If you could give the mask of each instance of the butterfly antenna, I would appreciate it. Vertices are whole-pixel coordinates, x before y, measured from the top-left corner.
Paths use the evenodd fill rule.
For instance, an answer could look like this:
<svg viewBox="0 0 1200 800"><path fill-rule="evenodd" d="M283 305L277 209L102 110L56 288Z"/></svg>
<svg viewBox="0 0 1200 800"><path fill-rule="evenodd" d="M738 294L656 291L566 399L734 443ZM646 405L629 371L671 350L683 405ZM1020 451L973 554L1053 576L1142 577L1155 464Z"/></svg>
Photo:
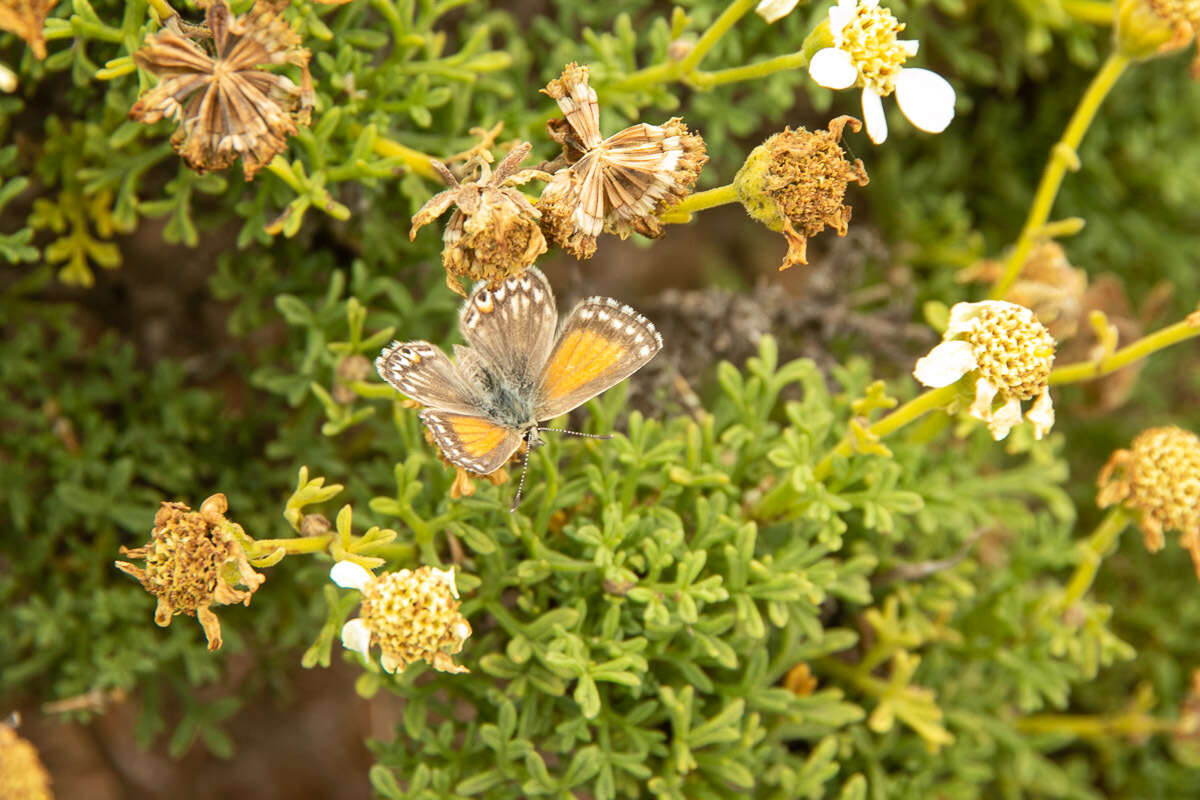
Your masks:
<svg viewBox="0 0 1200 800"><path fill-rule="evenodd" d="M561 433L578 437L597 439L611 439L615 436L612 434L592 434L564 429L540 427L536 430L540 432L552 432Z"/></svg>
<svg viewBox="0 0 1200 800"><path fill-rule="evenodd" d="M517 490L510 508L510 513L514 513L519 505L522 497L523 488L528 468L528 462L532 448L527 445L523 460L522 470L518 485Z"/></svg>

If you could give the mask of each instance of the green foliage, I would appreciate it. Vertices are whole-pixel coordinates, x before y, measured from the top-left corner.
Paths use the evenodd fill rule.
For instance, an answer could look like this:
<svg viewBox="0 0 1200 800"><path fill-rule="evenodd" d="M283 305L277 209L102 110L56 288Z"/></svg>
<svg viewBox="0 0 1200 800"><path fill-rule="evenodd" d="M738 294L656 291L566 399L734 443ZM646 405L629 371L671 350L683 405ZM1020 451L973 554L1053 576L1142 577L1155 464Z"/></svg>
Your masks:
<svg viewBox="0 0 1200 800"><path fill-rule="evenodd" d="M513 486L477 481L473 497L450 498L455 472L438 461L417 418L368 367L391 338L452 341L458 300L443 288L435 234L407 239L410 214L436 190L413 152L447 158L479 144L478 127L534 142L535 161L555 155L544 128L554 105L536 91L569 60L592 64L606 131L679 113L708 143L704 187L727 183L751 147L782 124L822 127L833 114L859 112L855 93L830 94L797 69L706 90L680 82L621 86L638 69L667 62L672 44L693 44L726 3L557 0L531 15L502 4L358 0L339 7L298 0L285 12L310 51L317 98L313 121L249 184L238 167L201 176L183 166L167 141L174 122L144 127L126 114L151 81L130 56L159 25L145 0L73 0L46 23L49 58L10 58L22 85L0 101L0 333L0 499L8 522L0 546L0 698L35 701L114 689L137 690L140 739L237 758L230 731L235 714L265 689L287 690L271 663L324 667L343 654L337 636L356 599L327 581L330 560L344 557L378 570L454 562L472 635L459 659L472 673L446 676L415 665L394 678L366 661L356 687L365 698L387 691L405 698L404 724L376 743L370 782L380 797L656 796L677 798L1188 797L1198 791L1184 741L1140 735L1176 717L1197 660L1195 578L1176 548L1150 559L1128 535L1088 598L1064 609L1062 584L1078 562L1077 542L1094 522L1091 481L1102 458L1152 421L1198 422L1188 400L1200 386L1184 352L1151 364L1128 412L1089 422L1063 412L1053 437L1037 444L1021 429L1004 445L939 413L882 442L868 428L913 388L862 358L786 361L768 336L747 364L720 363L687 413L663 393L628 413L624 387L591 402L571 423L612 441L553 438L531 457L527 497L509 514ZM906 268L932 323L965 294L954 273L1014 239L1046 155L1107 48L1107 29L1073 20L1059 3L918 1L891 6L922 44L921 63L949 76L959 91L958 120L937 138L895 123L886 148L849 141L873 179L854 199L855 225L878 230L888 246L862 276L866 286ZM1090 221L1065 247L1075 265L1122 276L1136 307L1165 279L1176 315L1196 307L1200 96L1178 57L1139 66L1122 80L1086 139L1054 213ZM224 654L208 654L194 619L153 627L154 599L111 566L120 546L144 543L161 500L198 501L217 490L229 495L230 516L265 545L250 555L269 577L248 608L219 608L228 652L251 653L260 668L237 694L201 701L199 690L224 678ZM705 69L731 68L796 51L829 4L805 4L771 27L749 14L710 51ZM181 276L166 347L152 345L155 321L140 317ZM1101 725L1094 737L1030 727L1059 713ZM754 279L732 250L704 256L726 274ZM786 688L798 664L817 678L811 694ZM200 263L207 287L183 288L186 262ZM848 432L853 452L820 465ZM669 238L699 235L674 225Z"/></svg>

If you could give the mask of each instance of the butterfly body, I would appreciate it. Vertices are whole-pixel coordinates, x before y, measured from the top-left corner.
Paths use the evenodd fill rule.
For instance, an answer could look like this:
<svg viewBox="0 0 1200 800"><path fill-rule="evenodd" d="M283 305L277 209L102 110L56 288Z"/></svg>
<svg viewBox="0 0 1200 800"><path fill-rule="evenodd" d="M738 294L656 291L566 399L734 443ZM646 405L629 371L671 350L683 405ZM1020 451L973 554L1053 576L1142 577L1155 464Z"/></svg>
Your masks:
<svg viewBox="0 0 1200 800"><path fill-rule="evenodd" d="M531 449L542 444L539 423L570 411L629 376L646 363L662 348L661 337L651 322L631 308L609 298L591 297L578 304L559 326L555 300L546 278L534 267L517 277L507 279L494 289L480 283L460 311L460 328L468 345L455 345L453 363L440 348L428 342L393 342L375 362L379 373L391 386L424 406L419 415L449 462L477 474L488 474L502 467L524 442Z"/></svg>

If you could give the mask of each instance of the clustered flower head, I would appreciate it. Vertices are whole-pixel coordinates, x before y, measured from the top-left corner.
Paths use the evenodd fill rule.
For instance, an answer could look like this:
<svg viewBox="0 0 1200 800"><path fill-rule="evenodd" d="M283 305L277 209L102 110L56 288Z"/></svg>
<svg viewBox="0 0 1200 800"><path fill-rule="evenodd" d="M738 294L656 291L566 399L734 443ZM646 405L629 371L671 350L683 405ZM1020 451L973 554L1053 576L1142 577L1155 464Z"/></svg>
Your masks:
<svg viewBox="0 0 1200 800"><path fill-rule="evenodd" d="M734 184L739 199L749 214L772 230L783 233L788 242L788 251L780 270L799 264L807 264L806 253L807 240L829 226L840 236L846 235L852 209L843 203L846 187L852 182L865 186L869 179L861 160L848 161L839 143L845 127L857 131L861 125L854 117L842 116L831 121L826 131L810 132L803 128L794 131L789 128L772 136L753 151L735 177Z"/></svg>
<svg viewBox="0 0 1200 800"><path fill-rule="evenodd" d="M974 385L974 400L969 409L970 415L985 422L996 441L1003 439L1022 418L1022 402L1035 400L1025 417L1033 423L1035 436L1040 439L1054 426L1054 412L1048 382L1055 351L1054 339L1029 309L1004 301L985 301L976 303L958 303L951 309L949 323L942 342L915 364L914 375L924 385L937 388L949 386L967 377Z"/></svg>
<svg viewBox="0 0 1200 800"><path fill-rule="evenodd" d="M831 89L861 87L863 116L869 138L878 145L887 139L888 129L881 98L895 93L900 109L914 126L929 133L941 133L954 117L955 92L947 80L932 71L902 66L907 59L916 55L920 44L915 40L902 40L897 37L905 26L875 0L839 0L829 12L829 31L833 45L818 50L809 61L809 73L817 83Z"/></svg>
<svg viewBox="0 0 1200 800"><path fill-rule="evenodd" d="M1200 38L1200 0L1119 0L1116 5L1114 25L1114 36L1117 46L1127 55L1133 58L1149 58L1179 51ZM1200 49L1191 64L1191 76L1200 80Z"/></svg>
<svg viewBox="0 0 1200 800"><path fill-rule="evenodd" d="M600 132L598 103L595 91L589 85L589 68L571 62L559 78L551 81L543 91L557 102L565 117L548 122L549 134L564 147L558 162L567 165L556 171L537 203L546 237L578 259L588 259L595 253L597 236L606 231L625 238L634 232L656 239L664 233L659 214L678 203L690 193L708 156L702 137L689 131L680 118L672 118L661 126L641 123L627 128L603 140Z"/></svg>
<svg viewBox="0 0 1200 800"><path fill-rule="evenodd" d="M52 800L53 796L50 786L50 777L39 757L37 750L32 743L18 735L11 725L0 723L0 798L7 800Z"/></svg>
<svg viewBox="0 0 1200 800"><path fill-rule="evenodd" d="M145 45L132 56L137 65L156 75L160 83L141 97L129 112L130 118L150 125L168 117L180 123L170 142L185 162L198 172L226 169L241 155L246 181L286 147L286 139L310 121L314 93L308 68L309 52L301 47L299 37L281 15L287 1L259 0L247 15L234 16L225 0L209 0L206 9L206 28L185 27L176 17L170 17L161 32L147 37ZM268 70L289 64L300 71L299 86L284 74ZM208 43L203 48L195 39Z"/></svg>
<svg viewBox="0 0 1200 800"><path fill-rule="evenodd" d="M467 170L478 169L478 175L473 181L460 182L444 163L433 161L433 165L450 188L432 197L413 217L410 238L415 238L417 231L437 218L452 205L457 207L444 230L442 260L447 273L447 285L458 294L467 296L459 278L466 278L471 282L486 281L494 288L506 278L520 274L548 249L539 222L541 214L517 187L535 179L549 180L551 175L536 169L517 170L531 149L530 143L522 143L513 148L493 172L486 156L473 157L467 164Z"/></svg>
<svg viewBox="0 0 1200 800"><path fill-rule="evenodd" d="M138 579L144 588L158 599L154 622L167 627L175 614L184 614L197 617L206 635L209 650L218 650L222 643L220 624L210 607L241 602L249 606L252 595L266 578L253 570L239 540L246 537L242 527L223 517L228 505L224 494L215 494L204 501L198 512L179 502L164 502L157 512L150 542L139 548L121 548L122 554L135 559L145 559L144 569L123 561L114 562L118 568ZM245 591L234 588L237 583L245 585Z"/></svg>
<svg viewBox="0 0 1200 800"><path fill-rule="evenodd" d="M404 569L375 576L361 566L350 561L340 561L331 568L330 577L339 587L358 590L362 596L360 616L345 623L341 633L343 646L369 659L369 649L378 643L382 652L380 662L384 670L390 673L401 671L410 663L423 660L437 670L450 673L469 672L466 667L456 664L451 656L461 651L472 631L469 622L457 611L460 605L453 569L444 571L427 565L414 570Z"/></svg>
<svg viewBox="0 0 1200 800"><path fill-rule="evenodd" d="M1116 450L1099 474L1097 503L1102 507L1120 504L1137 515L1147 550L1157 553L1164 545L1164 531L1173 530L1179 533L1181 546L1188 551L1200 579L1200 439L1195 434L1174 426L1147 429L1135 437L1129 449Z"/></svg>

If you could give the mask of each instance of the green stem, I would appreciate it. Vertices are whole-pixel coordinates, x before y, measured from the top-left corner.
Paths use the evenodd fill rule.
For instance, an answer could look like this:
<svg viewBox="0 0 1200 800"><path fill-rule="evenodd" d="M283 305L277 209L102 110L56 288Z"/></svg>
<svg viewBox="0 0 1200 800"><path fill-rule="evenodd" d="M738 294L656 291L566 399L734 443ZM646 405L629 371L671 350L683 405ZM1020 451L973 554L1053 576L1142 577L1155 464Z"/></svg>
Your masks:
<svg viewBox="0 0 1200 800"><path fill-rule="evenodd" d="M177 12L172 7L166 0L148 0L148 4L155 14L160 23L173 16L177 16Z"/></svg>
<svg viewBox="0 0 1200 800"><path fill-rule="evenodd" d="M868 427L869 432L881 438L933 411L946 407L955 397L958 391L957 385L953 385L928 391L914 398ZM816 465L813 472L814 478L819 481L827 478L831 470L833 459L837 456L850 456L853 452L853 437L847 436Z"/></svg>
<svg viewBox="0 0 1200 800"><path fill-rule="evenodd" d="M1139 739L1158 733L1171 733L1178 730L1178 722L1154 717L1138 711L1127 711L1116 714L1103 715L1038 714L1016 719L1016 728L1025 733L1067 735L1075 738L1102 741L1111 740L1114 735Z"/></svg>
<svg viewBox="0 0 1200 800"><path fill-rule="evenodd" d="M1200 335L1200 313L1194 313L1184 320L1159 330L1103 358L1064 366L1052 371L1049 377L1050 385L1070 384L1104 376L1131 364L1171 345Z"/></svg>
<svg viewBox="0 0 1200 800"><path fill-rule="evenodd" d="M258 558L269 555L282 548L287 555L307 554L324 552L334 537L329 534L319 536L309 537L297 537L278 539L255 540L251 548L254 552L250 554L250 558Z"/></svg>
<svg viewBox="0 0 1200 800"><path fill-rule="evenodd" d="M693 213L722 205L738 202L739 198L733 183L715 188L691 194L677 205L666 210L662 215L663 220L669 222L688 222Z"/></svg>
<svg viewBox="0 0 1200 800"><path fill-rule="evenodd" d="M797 52L765 60L761 62L720 70L694 73L690 77L690 82L698 88L707 89L720 85L762 78L777 72L805 68L808 64L808 56L801 52Z"/></svg>
<svg viewBox="0 0 1200 800"><path fill-rule="evenodd" d="M734 0L710 26L702 35L690 52L680 63L681 72L685 74L693 72L707 53L712 49L737 21L755 6L757 0Z"/></svg>
<svg viewBox="0 0 1200 800"><path fill-rule="evenodd" d="M1098 25L1110 25L1114 22L1115 11L1114 4L1105 0L1062 0L1061 4L1063 11L1077 20Z"/></svg>
<svg viewBox="0 0 1200 800"><path fill-rule="evenodd" d="M1077 149L1103 101L1131 61L1127 56L1115 50L1094 77L1075 110L1060 140L1053 148L1036 193L1027 219L1005 263L1001 277L994 286L991 295L995 299L1002 298L1019 276L1031 248L1042 232L1067 169L1078 170L1079 162Z"/></svg>
<svg viewBox="0 0 1200 800"><path fill-rule="evenodd" d="M432 166L433 157L384 137L376 136L372 148L376 154L386 158L398 158L414 172L425 178L440 182L441 178ZM359 133L352 129L350 134L356 137Z"/></svg>
<svg viewBox="0 0 1200 800"><path fill-rule="evenodd" d="M1118 538L1129 522L1131 518L1122 506L1116 506L1106 516L1084 544L1080 561L1068 583L1061 601L1060 609L1065 610L1081 599L1091 586L1103 559L1115 550Z"/></svg>

